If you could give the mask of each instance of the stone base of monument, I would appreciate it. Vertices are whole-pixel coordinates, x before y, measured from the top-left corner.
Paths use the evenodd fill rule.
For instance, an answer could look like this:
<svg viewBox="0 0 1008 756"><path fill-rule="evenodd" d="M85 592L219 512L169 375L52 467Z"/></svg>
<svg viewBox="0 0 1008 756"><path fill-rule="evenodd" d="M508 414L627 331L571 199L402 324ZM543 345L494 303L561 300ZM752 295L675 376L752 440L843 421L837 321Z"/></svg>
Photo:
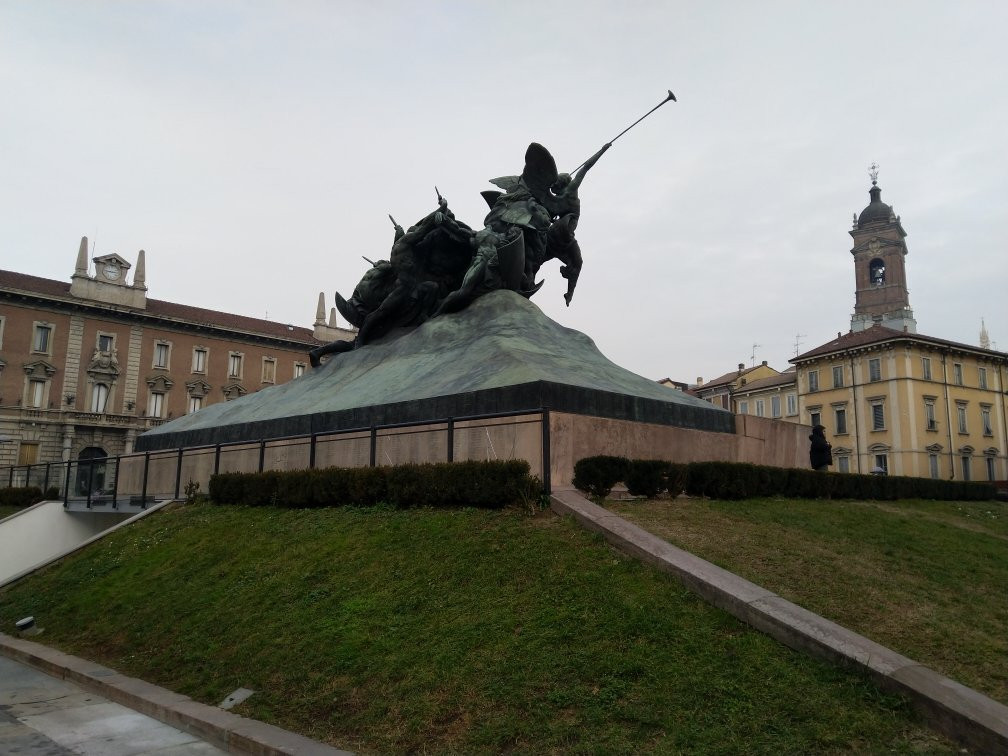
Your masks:
<svg viewBox="0 0 1008 756"><path fill-rule="evenodd" d="M286 469L310 466L382 464L453 459L525 457L542 476L545 456L554 487L569 484L576 459L598 453L687 461L714 459L804 467L806 427L775 421L741 417L623 369L605 358L586 335L553 322L528 300L510 291L497 291L482 297L459 313L434 318L406 334L335 356L322 366L293 381L210 406L145 433L135 443L139 452L231 444L224 468L215 458L215 469ZM322 446L300 443L296 437L322 439Z"/></svg>

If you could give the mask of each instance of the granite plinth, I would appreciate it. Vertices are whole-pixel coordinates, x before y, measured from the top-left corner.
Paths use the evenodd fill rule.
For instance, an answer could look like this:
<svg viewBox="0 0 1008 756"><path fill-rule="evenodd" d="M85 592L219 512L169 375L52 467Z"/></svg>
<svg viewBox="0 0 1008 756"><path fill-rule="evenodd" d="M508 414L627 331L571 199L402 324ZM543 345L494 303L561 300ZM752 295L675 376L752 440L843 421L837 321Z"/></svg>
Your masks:
<svg viewBox="0 0 1008 756"><path fill-rule="evenodd" d="M694 397L668 388L618 366L604 357L586 335L551 321L532 302L510 291L498 291L481 298L463 311L433 319L410 333L339 355L295 381L265 389L230 402L218 403L149 431L138 438L135 449L143 451L331 432L338 430L547 408L566 412L728 433L736 431L732 414Z"/></svg>

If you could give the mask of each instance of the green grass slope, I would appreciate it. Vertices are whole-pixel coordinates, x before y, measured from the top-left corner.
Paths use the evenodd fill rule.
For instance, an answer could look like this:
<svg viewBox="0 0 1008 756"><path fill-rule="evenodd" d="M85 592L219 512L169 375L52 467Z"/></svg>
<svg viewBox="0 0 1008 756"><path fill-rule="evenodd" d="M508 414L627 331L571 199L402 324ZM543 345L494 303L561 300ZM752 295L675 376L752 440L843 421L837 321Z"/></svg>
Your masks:
<svg viewBox="0 0 1008 756"><path fill-rule="evenodd" d="M1002 702L1008 701L1008 552L1008 507L998 502L891 501L873 502L756 499L729 502L681 497L673 501L607 502L611 509L665 539Z"/></svg>
<svg viewBox="0 0 1008 756"><path fill-rule="evenodd" d="M8 629L16 619L32 613L46 632L40 640L213 704L241 685L258 691L238 712L362 752L709 753L952 752L953 746L925 729L900 698L882 693L866 678L792 652L706 604L663 575L620 555L567 519L512 511L337 509L307 511L198 505L157 513L0 594L0 625Z"/></svg>

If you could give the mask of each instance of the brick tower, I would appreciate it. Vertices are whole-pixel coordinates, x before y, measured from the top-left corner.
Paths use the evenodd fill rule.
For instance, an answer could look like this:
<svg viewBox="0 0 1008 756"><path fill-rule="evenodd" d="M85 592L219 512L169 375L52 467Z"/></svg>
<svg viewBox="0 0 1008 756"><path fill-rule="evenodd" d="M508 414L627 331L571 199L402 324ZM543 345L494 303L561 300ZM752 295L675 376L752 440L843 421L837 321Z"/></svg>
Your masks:
<svg viewBox="0 0 1008 756"><path fill-rule="evenodd" d="M861 331L877 323L893 329L916 333L916 322L910 307L906 278L905 260L908 250L905 241L906 233L892 207L880 201L881 190L877 184L877 167L873 163L871 170L872 185L869 191L870 202L855 219L850 234L855 242L851 251L855 264L855 309L851 321L851 331Z"/></svg>

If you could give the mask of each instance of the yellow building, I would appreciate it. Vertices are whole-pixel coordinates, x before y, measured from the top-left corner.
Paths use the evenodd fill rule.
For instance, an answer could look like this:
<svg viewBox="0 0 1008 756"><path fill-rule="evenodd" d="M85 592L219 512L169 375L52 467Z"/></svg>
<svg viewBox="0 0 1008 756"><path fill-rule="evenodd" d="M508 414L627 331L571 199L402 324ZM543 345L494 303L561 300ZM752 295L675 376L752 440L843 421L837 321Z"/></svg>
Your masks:
<svg viewBox="0 0 1008 756"><path fill-rule="evenodd" d="M738 411L733 398L737 392L751 382L779 375L778 371L768 365L765 360L760 364L747 369L743 363L739 363L736 370L725 374L707 382L698 377L696 386L691 389L695 395L717 406L734 411Z"/></svg>
<svg viewBox="0 0 1008 756"><path fill-rule="evenodd" d="M855 306L850 332L790 360L797 367L798 422L824 425L833 447L834 471L868 473L880 468L891 474L961 480L1008 480L1006 406L1007 353L918 334L909 301L905 261L908 252L901 220L881 199L874 171L869 204L854 220L852 253L855 269Z"/></svg>
<svg viewBox="0 0 1008 756"><path fill-rule="evenodd" d="M1008 374L1008 354L878 326L861 331L851 332L796 358L800 418L810 424L824 424L833 447L835 470L866 473L880 467L891 474L962 480L1004 480L1008 477L1005 379Z"/></svg>

